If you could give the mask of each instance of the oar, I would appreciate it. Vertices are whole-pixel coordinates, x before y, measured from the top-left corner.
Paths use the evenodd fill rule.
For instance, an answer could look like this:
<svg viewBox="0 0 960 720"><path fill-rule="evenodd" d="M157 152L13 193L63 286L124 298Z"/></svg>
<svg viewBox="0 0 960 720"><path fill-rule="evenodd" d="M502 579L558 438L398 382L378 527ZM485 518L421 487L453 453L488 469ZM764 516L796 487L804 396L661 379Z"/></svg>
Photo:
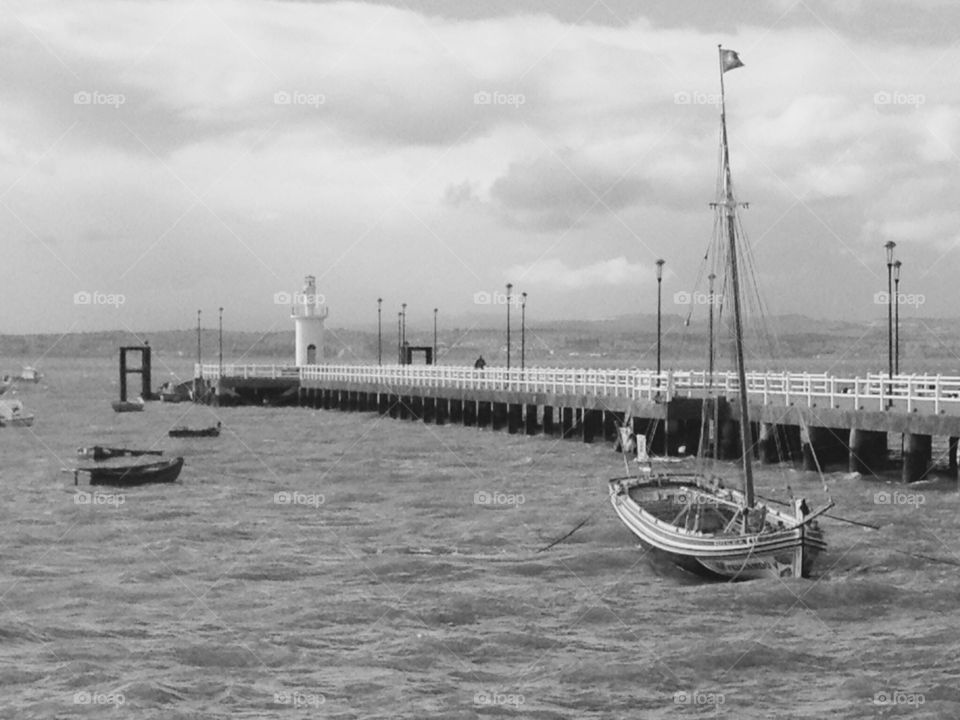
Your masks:
<svg viewBox="0 0 960 720"><path fill-rule="evenodd" d="M817 513L817 515L822 513L826 517L854 525L876 530L882 529L881 526L854 520L831 514L822 511ZM774 503L791 508L791 504L771 498L758 495L756 496L766 502ZM824 509L828 509L831 505Z"/></svg>

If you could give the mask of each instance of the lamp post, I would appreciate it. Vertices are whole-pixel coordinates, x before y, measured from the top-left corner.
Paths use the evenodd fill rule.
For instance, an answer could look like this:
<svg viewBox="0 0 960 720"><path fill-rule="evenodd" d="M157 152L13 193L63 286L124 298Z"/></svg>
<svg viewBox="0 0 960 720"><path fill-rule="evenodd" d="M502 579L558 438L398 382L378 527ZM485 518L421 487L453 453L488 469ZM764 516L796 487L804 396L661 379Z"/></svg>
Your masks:
<svg viewBox="0 0 960 720"><path fill-rule="evenodd" d="M433 364L437 364L437 322L438 308L433 308L434 322L434 326L433 349Z"/></svg>
<svg viewBox="0 0 960 720"><path fill-rule="evenodd" d="M658 286L657 295L657 385L660 386L661 360L661 333L662 323L661 319L662 299L662 279L663 267L665 260L659 258L656 262L656 270Z"/></svg>
<svg viewBox="0 0 960 720"><path fill-rule="evenodd" d="M714 288L715 274L711 273L708 277L709 285L709 297L708 350L708 369L709 375L708 386L712 388L714 368L714 309L715 301Z"/></svg>
<svg viewBox="0 0 960 720"><path fill-rule="evenodd" d="M521 317L521 369L525 370L525 311L527 296L527 292L522 292Z"/></svg>
<svg viewBox="0 0 960 720"><path fill-rule="evenodd" d="M219 377L223 377L223 307L219 307L219 335L218 339L219 361Z"/></svg>
<svg viewBox="0 0 960 720"><path fill-rule="evenodd" d="M899 376L899 286L902 263L898 258L893 265L894 289L894 311L895 315L894 320L894 374Z"/></svg>
<svg viewBox="0 0 960 720"><path fill-rule="evenodd" d="M402 312L398 311L398 363L402 365L403 363L402 340L402 328L401 324L402 320Z"/></svg>
<svg viewBox="0 0 960 720"><path fill-rule="evenodd" d="M895 241L889 241L885 244L888 275L888 378L891 382L888 390L892 391L892 378L894 372L893 361L893 305L892 282L893 252L896 245Z"/></svg>
<svg viewBox="0 0 960 720"><path fill-rule="evenodd" d="M510 352L511 348L510 325L510 312L512 283L507 283L506 286L507 293L506 297L507 305L507 360L506 365L508 372L510 368Z"/></svg>
<svg viewBox="0 0 960 720"><path fill-rule="evenodd" d="M377 298L378 312L378 365L382 365L382 298Z"/></svg>
<svg viewBox="0 0 960 720"><path fill-rule="evenodd" d="M199 402L199 391L203 376L202 365L201 334L201 310L198 309L197 314L197 361L199 369L199 378L195 378L194 387L194 402Z"/></svg>
<svg viewBox="0 0 960 720"><path fill-rule="evenodd" d="M405 334L406 324L406 311L407 303L402 303L402 338L401 343L403 348L405 349L407 343Z"/></svg>

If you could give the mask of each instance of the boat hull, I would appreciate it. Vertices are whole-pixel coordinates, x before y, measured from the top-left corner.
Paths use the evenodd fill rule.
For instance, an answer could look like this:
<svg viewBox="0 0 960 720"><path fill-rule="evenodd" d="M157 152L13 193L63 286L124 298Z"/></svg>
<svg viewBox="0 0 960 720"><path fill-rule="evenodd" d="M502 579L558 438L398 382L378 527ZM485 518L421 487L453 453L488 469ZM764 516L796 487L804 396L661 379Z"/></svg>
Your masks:
<svg viewBox="0 0 960 720"><path fill-rule="evenodd" d="M114 411L119 413L122 412L136 412L143 411L144 407L144 403L140 402L126 401L113 401L111 405Z"/></svg>
<svg viewBox="0 0 960 720"><path fill-rule="evenodd" d="M184 462L182 456L170 460L158 463L120 467L109 467L83 468L79 470L90 474L90 485L102 485L118 487L127 487L158 483L172 483L178 478Z"/></svg>
<svg viewBox="0 0 960 720"><path fill-rule="evenodd" d="M218 437L220 434L220 427L218 423L218 426L200 429L182 428L174 428L168 431L168 436L175 438L204 437Z"/></svg>
<svg viewBox="0 0 960 720"><path fill-rule="evenodd" d="M792 515L758 504L752 512L764 518L757 530L745 533L726 528L708 532L680 525L668 518L675 512L678 519L690 514L689 508L701 505L714 513L716 522L732 516L737 508L742 508L743 497L735 491L725 490L715 493L692 481L659 479L611 482L611 501L619 517L649 552L658 566L664 561L679 569L707 579L729 581L776 577L808 577L817 556L827 548L819 528ZM658 512L649 511L655 505Z"/></svg>

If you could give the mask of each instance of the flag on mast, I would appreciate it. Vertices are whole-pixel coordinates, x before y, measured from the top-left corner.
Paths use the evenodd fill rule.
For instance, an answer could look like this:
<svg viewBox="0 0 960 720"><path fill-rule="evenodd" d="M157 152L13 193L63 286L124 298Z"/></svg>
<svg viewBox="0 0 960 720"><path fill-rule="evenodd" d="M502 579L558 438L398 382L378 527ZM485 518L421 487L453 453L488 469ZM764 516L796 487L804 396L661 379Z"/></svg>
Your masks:
<svg viewBox="0 0 960 720"><path fill-rule="evenodd" d="M726 49L721 49L721 61L722 71L725 72L743 66L744 64L740 59L735 51Z"/></svg>

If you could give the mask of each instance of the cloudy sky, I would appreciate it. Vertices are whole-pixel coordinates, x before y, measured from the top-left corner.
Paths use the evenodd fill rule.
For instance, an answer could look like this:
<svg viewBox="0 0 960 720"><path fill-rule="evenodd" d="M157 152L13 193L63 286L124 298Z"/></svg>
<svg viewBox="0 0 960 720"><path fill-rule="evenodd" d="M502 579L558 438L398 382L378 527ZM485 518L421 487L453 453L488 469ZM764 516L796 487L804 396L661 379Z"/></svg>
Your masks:
<svg viewBox="0 0 960 720"><path fill-rule="evenodd" d="M274 296L299 290L304 274L315 274L336 326L375 325L377 296L390 317L406 301L410 324L428 324L434 306L446 317L501 312L474 299L513 286L529 293L529 319L594 318L656 310L655 260L666 259L665 296L693 290L713 226L718 130L717 44L737 50L746 66L726 75L733 172L765 295L772 312L862 320L886 315L873 296L887 286L883 243L894 240L903 266L903 291L920 296L903 314L958 316L960 109L960 5L932 0L762 0L734 2L569 0L338 2L30 2L6 2L0 10L0 222L4 266L0 332L190 328L200 307L211 320L224 305L227 326L251 330L288 327L288 310Z"/></svg>

